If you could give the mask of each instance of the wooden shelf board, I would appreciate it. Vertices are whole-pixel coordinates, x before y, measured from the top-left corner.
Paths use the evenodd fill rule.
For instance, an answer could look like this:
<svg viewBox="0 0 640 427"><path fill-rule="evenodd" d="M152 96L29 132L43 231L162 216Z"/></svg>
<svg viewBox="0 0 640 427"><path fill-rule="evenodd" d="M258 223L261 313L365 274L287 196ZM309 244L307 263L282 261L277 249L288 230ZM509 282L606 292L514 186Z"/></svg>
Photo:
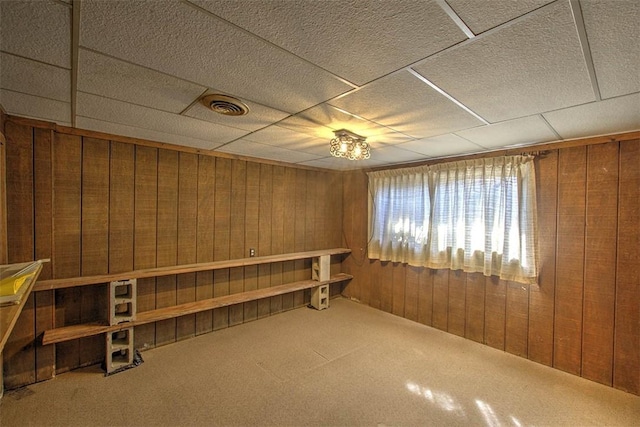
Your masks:
<svg viewBox="0 0 640 427"><path fill-rule="evenodd" d="M141 325L204 311L280 295L287 293L311 288L325 284L334 283L350 280L353 276L343 273L334 274L328 281L321 282L313 280L307 280L260 289L193 302L178 305L144 312L138 313L135 321L122 323L117 325L109 325L96 323L67 326L45 331L43 338L43 345L47 345L109 332L113 332Z"/></svg>
<svg viewBox="0 0 640 427"><path fill-rule="evenodd" d="M330 249L282 254L203 263L189 264L177 266L162 267L138 270L127 272L103 275L68 278L39 281L34 287L33 291L40 291L107 283L112 281L163 276L221 269L288 261L318 257L324 255L331 255L348 254L352 250L343 248Z"/></svg>

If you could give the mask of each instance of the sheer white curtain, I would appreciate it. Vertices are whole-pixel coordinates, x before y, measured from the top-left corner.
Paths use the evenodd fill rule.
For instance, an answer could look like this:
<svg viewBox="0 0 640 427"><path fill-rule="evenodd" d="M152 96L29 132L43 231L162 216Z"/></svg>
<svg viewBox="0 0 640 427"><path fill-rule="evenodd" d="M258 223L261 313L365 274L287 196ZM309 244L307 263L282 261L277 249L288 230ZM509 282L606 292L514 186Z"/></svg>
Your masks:
<svg viewBox="0 0 640 427"><path fill-rule="evenodd" d="M449 268L498 276L502 279L534 284L537 278L535 169L533 159L527 156L509 156L454 162L416 168L368 173L370 190L369 223L371 236L369 248L369 257L431 268Z"/></svg>
<svg viewBox="0 0 640 427"><path fill-rule="evenodd" d="M369 187L373 197L369 198L370 240L368 251L370 257L387 261L402 262L414 265L422 265L426 259L429 227L430 208L429 184L427 175L419 168L383 171L369 174ZM383 221L371 221L372 217L386 220Z"/></svg>

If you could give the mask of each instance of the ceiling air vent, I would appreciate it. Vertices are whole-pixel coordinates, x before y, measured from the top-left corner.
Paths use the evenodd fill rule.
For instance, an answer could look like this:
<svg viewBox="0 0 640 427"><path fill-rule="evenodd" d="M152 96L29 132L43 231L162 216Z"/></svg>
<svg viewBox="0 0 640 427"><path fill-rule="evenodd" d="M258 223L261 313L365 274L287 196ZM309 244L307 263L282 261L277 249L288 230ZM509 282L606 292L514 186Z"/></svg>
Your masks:
<svg viewBox="0 0 640 427"><path fill-rule="evenodd" d="M228 116L239 116L247 114L249 110L248 106L241 101L233 97L219 94L211 94L213 95L208 95L202 98L201 102L208 108L217 113Z"/></svg>

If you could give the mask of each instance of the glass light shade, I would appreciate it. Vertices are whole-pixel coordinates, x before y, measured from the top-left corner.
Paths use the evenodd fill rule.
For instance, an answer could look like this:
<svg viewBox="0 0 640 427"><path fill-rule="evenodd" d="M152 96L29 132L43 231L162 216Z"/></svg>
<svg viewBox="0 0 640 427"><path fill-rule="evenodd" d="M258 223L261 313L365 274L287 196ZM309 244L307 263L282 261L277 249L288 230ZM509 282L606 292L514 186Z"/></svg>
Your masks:
<svg viewBox="0 0 640 427"><path fill-rule="evenodd" d="M350 160L362 160L370 158L370 150L369 145L365 140L367 139L344 129L342 129L334 132L335 136L330 142L330 152L332 156L346 158Z"/></svg>

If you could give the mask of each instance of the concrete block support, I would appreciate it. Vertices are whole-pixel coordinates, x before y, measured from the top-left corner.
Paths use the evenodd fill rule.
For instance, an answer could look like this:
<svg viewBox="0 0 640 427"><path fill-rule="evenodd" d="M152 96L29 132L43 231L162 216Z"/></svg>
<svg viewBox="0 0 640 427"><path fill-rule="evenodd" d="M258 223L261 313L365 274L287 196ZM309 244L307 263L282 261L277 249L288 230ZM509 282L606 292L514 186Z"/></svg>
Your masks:
<svg viewBox="0 0 640 427"><path fill-rule="evenodd" d="M114 325L135 320L136 314L136 294L137 280L135 279L115 281L110 282L109 309L110 316L109 320L111 325Z"/></svg>

